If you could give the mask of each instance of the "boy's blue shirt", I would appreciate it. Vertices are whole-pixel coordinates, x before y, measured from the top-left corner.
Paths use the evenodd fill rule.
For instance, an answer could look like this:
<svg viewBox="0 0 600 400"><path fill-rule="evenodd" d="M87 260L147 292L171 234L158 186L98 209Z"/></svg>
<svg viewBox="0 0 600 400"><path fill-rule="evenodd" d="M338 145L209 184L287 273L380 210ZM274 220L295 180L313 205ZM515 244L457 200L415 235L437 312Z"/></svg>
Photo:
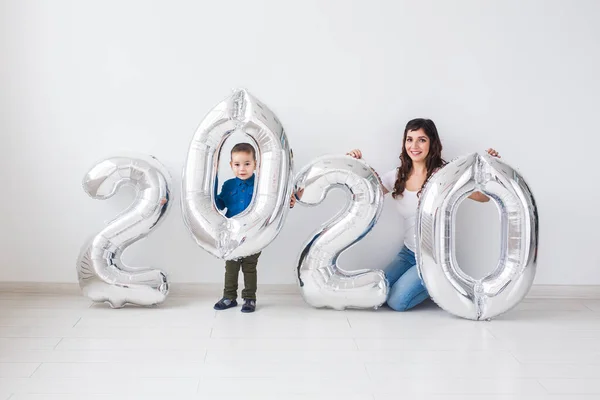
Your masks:
<svg viewBox="0 0 600 400"><path fill-rule="evenodd" d="M254 174L249 178L245 180L237 178L226 180L222 187L221 193L215 196L215 202L218 209L222 210L227 207L226 217L230 218L243 212L249 205L253 196L255 176ZM218 186L218 179L215 184L215 193Z"/></svg>

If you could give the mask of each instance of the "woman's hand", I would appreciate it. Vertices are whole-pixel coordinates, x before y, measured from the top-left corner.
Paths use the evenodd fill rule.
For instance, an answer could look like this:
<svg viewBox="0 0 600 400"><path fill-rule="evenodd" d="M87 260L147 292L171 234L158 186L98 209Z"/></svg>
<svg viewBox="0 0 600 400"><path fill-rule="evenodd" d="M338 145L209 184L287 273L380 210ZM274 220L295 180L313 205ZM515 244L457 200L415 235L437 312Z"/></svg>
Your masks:
<svg viewBox="0 0 600 400"><path fill-rule="evenodd" d="M361 159L362 158L362 154L360 150L358 149L354 149L345 154L357 159Z"/></svg>
<svg viewBox="0 0 600 400"><path fill-rule="evenodd" d="M487 202L491 199L490 198L484 194L480 192L475 192L469 196L469 198L478 202L482 202L483 203ZM499 154L495 149L491 148L490 148L485 151L491 156L494 157L501 158Z"/></svg>
<svg viewBox="0 0 600 400"><path fill-rule="evenodd" d="M467 197L478 202L485 203L489 201L490 199L489 197L482 193L478 191L473 193Z"/></svg>
<svg viewBox="0 0 600 400"><path fill-rule="evenodd" d="M491 148L489 148L488 150L487 148L487 152L490 156L494 157L501 158L499 154L495 149Z"/></svg>
<svg viewBox="0 0 600 400"><path fill-rule="evenodd" d="M360 149L354 149L345 154L357 159L362 159L362 153ZM384 195L388 193L389 192L385 187L382 182L381 178L377 172L373 170L373 171L379 182L383 190Z"/></svg>

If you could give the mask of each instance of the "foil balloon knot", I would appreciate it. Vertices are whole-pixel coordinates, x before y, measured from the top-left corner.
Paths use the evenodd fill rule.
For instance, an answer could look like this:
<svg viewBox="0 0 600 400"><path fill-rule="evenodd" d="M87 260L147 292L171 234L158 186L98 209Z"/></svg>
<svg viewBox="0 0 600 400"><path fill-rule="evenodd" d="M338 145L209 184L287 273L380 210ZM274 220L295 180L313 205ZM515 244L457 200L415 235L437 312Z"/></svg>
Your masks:
<svg viewBox="0 0 600 400"><path fill-rule="evenodd" d="M234 92L232 97L232 101L233 105L231 112L232 117L237 123L237 128L239 128L244 121L245 123L246 103L247 103L246 96L247 92L243 89L239 89Z"/></svg>

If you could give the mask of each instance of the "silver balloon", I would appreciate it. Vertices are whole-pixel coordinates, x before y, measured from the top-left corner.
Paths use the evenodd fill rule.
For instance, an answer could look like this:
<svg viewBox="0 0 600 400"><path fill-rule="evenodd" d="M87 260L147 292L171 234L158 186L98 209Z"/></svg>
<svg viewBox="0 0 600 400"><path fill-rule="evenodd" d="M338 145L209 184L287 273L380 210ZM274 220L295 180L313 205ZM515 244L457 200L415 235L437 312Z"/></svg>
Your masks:
<svg viewBox="0 0 600 400"><path fill-rule="evenodd" d="M168 293L169 286L166 274L158 269L127 266L121 260L122 255L128 246L148 235L164 218L169 208L170 177L166 169L153 157L139 157L113 157L98 163L84 176L83 187L87 194L93 198L103 200L111 197L124 185L133 185L138 191L133 203L113 220L83 247L77 262L77 270L80 286L84 295L97 302L108 302L113 308L118 308L127 303L142 305L154 305L164 301Z"/></svg>
<svg viewBox="0 0 600 400"><path fill-rule="evenodd" d="M387 300L388 286L384 271L372 269L347 272L338 267L337 260L342 252L362 239L372 228L378 219L383 205L383 193L378 179L374 172L364 161L345 156L324 156L314 160L299 173L295 181L295 190L300 204L315 206L322 202L330 190L337 187L345 189L348 201L344 209L336 216L321 226L304 246L299 258L297 269L298 282L304 299L307 303L315 307L328 307L339 310L347 308L378 308Z"/></svg>
<svg viewBox="0 0 600 400"><path fill-rule="evenodd" d="M520 302L528 292L535 278L538 240L538 214L533 196L521 175L511 167L487 154L482 156L475 153L454 160L431 177L422 191L417 218L417 253L418 271L432 299L441 307L454 315L473 320L490 319L509 310ZM477 280L465 274L458 265L455 252L455 217L460 203L474 191L479 191L490 197L498 207L501 219L501 248L499 261L495 269L490 275Z"/></svg>
<svg viewBox="0 0 600 400"><path fill-rule="evenodd" d="M293 164L291 150L282 125L272 111L245 90L236 90L233 94L211 110L201 123L196 132L190 145L183 174L182 207L184 221L197 243L205 250L217 257L228 260L235 259L257 253L269 244L279 233L287 215L292 189L292 178ZM258 167L253 200L245 211L231 218L226 218L217 210L214 200L214 190L221 149L226 139L237 129L249 135L258 148Z"/></svg>

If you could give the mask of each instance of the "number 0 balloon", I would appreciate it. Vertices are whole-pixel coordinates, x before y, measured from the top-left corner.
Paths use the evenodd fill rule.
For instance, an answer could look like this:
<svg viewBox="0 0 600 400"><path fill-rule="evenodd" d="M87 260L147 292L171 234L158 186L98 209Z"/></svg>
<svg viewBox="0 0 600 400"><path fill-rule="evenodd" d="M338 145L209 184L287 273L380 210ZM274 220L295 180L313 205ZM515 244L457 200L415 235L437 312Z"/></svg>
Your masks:
<svg viewBox="0 0 600 400"><path fill-rule="evenodd" d="M275 238L281 229L288 211L292 188L292 153L282 125L272 111L245 90L236 90L231 96L220 103L210 111L199 126L190 145L182 181L182 207L184 222L198 244L214 256L228 260L243 257L259 252ZM215 182L221 149L226 139L236 130L244 131L255 143L258 148L258 165L256 185L252 202L244 212L231 218L224 217L217 209L214 203Z"/></svg>
<svg viewBox="0 0 600 400"><path fill-rule="evenodd" d="M492 318L507 311L519 303L528 292L534 280L536 269L538 238L538 214L533 196L521 175L509 166L487 155L482 156L475 153L454 160L431 177L422 191L417 218L417 257L419 273L430 295L439 306L451 313L464 318L476 320ZM454 231L456 214L459 205L472 191L481 191L490 197L498 206L501 219L501 250L498 264L491 274L479 280L475 280L460 269L456 260Z"/></svg>

